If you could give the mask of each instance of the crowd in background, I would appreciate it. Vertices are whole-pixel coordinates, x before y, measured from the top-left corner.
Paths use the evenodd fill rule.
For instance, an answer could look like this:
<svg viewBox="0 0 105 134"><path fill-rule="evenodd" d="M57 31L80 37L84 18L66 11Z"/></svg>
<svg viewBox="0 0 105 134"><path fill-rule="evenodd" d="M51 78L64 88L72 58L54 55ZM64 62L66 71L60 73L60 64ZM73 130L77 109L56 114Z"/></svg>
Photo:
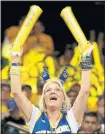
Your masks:
<svg viewBox="0 0 105 134"><path fill-rule="evenodd" d="M43 86L45 82L41 79L41 73L45 64L49 70L50 77L55 77L59 78L60 73L61 73L65 66L68 66L68 72L69 76L64 85L64 88L71 102L72 106L80 90L81 76L80 60L81 56L76 43L70 44L65 44L65 49L63 54L61 56L60 52L54 49L54 43L53 38L49 35L45 33L45 28L42 22L38 21L33 28L24 45L20 68L21 74L21 90L34 105L38 107L40 97L42 92ZM104 35L101 31L96 39L95 30L90 30L90 36L88 40L91 42L94 47L91 57L92 61L91 80L90 95L88 99L88 103L86 112L84 116L83 122L80 129L77 133L102 133L104 130L105 121L104 110L104 99L105 95L104 84L104 59L105 55L103 50L104 50ZM7 133L11 134L15 132L17 133L21 132L15 128L6 126L7 121L11 121L20 125L25 125L25 121L23 115L19 110L14 100L11 92L10 81L9 70L11 66L11 60L10 56L8 52L10 45L14 40L18 33L24 21L24 17L19 21L19 25L10 27L5 30L5 35L4 40L2 44L2 56L1 61L2 59L1 70L1 80L2 78L1 87L1 103L2 101L1 107L2 113L1 120L2 130L3 134Z"/></svg>

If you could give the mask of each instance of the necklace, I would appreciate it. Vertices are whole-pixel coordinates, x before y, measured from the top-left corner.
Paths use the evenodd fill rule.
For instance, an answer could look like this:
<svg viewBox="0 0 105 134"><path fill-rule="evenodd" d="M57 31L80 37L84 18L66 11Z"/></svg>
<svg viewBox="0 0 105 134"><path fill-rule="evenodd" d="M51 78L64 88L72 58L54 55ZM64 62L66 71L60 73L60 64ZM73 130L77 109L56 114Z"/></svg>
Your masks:
<svg viewBox="0 0 105 134"><path fill-rule="evenodd" d="M52 133L56 134L56 130L60 121L62 117L62 114L60 114L59 118L57 120L56 125L55 123L54 128L51 122L49 120L50 125L50 129L51 133Z"/></svg>

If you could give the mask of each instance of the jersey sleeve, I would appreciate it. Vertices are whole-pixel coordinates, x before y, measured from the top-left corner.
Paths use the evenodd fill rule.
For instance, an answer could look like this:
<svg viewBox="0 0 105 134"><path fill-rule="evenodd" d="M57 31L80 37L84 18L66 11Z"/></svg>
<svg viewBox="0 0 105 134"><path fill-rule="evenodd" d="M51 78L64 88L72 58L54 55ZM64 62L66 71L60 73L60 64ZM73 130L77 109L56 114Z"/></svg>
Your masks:
<svg viewBox="0 0 105 134"><path fill-rule="evenodd" d="M26 122L26 126L27 124L30 132L31 133L32 133L35 123L37 119L37 116L41 113L39 109L40 108L38 108L33 105L33 108L31 118L29 122Z"/></svg>
<svg viewBox="0 0 105 134"><path fill-rule="evenodd" d="M72 132L73 133L77 133L78 130L81 125L77 123L76 119L75 118L74 114L72 110L72 107L67 113L67 119Z"/></svg>

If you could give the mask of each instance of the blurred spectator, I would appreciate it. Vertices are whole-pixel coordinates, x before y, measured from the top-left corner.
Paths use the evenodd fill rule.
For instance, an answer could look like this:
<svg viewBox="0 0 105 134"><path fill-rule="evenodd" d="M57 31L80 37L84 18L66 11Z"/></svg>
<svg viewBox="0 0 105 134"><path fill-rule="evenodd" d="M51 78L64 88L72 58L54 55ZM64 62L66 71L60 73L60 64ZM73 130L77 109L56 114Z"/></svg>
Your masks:
<svg viewBox="0 0 105 134"><path fill-rule="evenodd" d="M28 99L30 100L32 95L32 90L31 86L27 85L22 85L22 90Z"/></svg>
<svg viewBox="0 0 105 134"><path fill-rule="evenodd" d="M104 94L100 96L97 104L98 108L98 113L99 123L101 124L105 124L105 112L104 114L105 110L104 112L105 108L105 101L104 100L105 94Z"/></svg>
<svg viewBox="0 0 105 134"><path fill-rule="evenodd" d="M5 33L4 38L2 45L2 58L5 58L9 60L10 62L11 59L9 53L7 53L9 49L11 42L12 44L15 39L22 25L21 24L23 23L19 23L19 24L14 26L10 26L10 27L6 29L4 35ZM23 18L22 20L18 20L22 22L23 22ZM5 61L6 63L5 64L9 61Z"/></svg>
<svg viewBox="0 0 105 134"><path fill-rule="evenodd" d="M104 33L103 32L99 32L97 40L98 46L99 48L100 58L103 58L101 56L103 55L102 50L102 49L104 46Z"/></svg>
<svg viewBox="0 0 105 134"><path fill-rule="evenodd" d="M59 58L59 65L62 66L69 65L70 64L70 60L71 60L74 54L74 46L71 44L67 44L65 48L64 54Z"/></svg>
<svg viewBox="0 0 105 134"><path fill-rule="evenodd" d="M10 95L11 89L9 84L5 81L4 80L1 84L1 100L2 104L6 104L6 102L10 99Z"/></svg>
<svg viewBox="0 0 105 134"><path fill-rule="evenodd" d="M12 42L16 37L21 27L21 25L16 25L18 26L12 26L6 29L5 32L5 40L3 41L8 40L11 44Z"/></svg>
<svg viewBox="0 0 105 134"><path fill-rule="evenodd" d="M15 134L19 133L17 129L10 127L7 125L5 124L9 121L22 125L25 125L25 121L20 115L19 109L18 108L14 100L15 99L10 99L12 100L9 100L6 104L10 115L9 116L4 118L1 122L2 133L4 134L8 134L6 133L11 134L17 133Z"/></svg>
<svg viewBox="0 0 105 134"><path fill-rule="evenodd" d="M2 78L1 84L8 84L8 81L7 80L3 80Z"/></svg>
<svg viewBox="0 0 105 134"><path fill-rule="evenodd" d="M95 30L90 30L89 33L89 40L91 43L95 41L96 41L96 34Z"/></svg>
<svg viewBox="0 0 105 134"><path fill-rule="evenodd" d="M87 112L89 113L85 113L84 116L81 129L79 132L80 133L84 132L84 134L87 133L85 134L90 133L92 134L97 131L99 127L98 120L98 116L96 112Z"/></svg>
<svg viewBox="0 0 105 134"><path fill-rule="evenodd" d="M69 98L70 98L71 105L72 107L75 101L77 96L78 96L80 89L80 85L79 84L75 84L69 89L70 90L66 93Z"/></svg>
<svg viewBox="0 0 105 134"><path fill-rule="evenodd" d="M104 55L105 51L105 41L103 39L100 43L99 48L100 46L99 50L100 48L100 56L101 62L104 68L105 60L105 53Z"/></svg>
<svg viewBox="0 0 105 134"><path fill-rule="evenodd" d="M59 65L62 66L63 64L63 66L71 64L69 65L71 65L75 67L78 67L80 64L79 65L80 61L80 57L81 55L77 46L77 43L74 42L73 44L67 44L65 47L64 54L60 56L59 60L57 61L59 61Z"/></svg>
<svg viewBox="0 0 105 134"><path fill-rule="evenodd" d="M5 80L1 82L1 111L2 115L1 113L1 119L5 118L4 117L9 115L8 108L7 110L6 102L10 100L11 97L10 96L11 89L10 86L7 81L5 81Z"/></svg>
<svg viewBox="0 0 105 134"><path fill-rule="evenodd" d="M41 23L43 22L37 21L32 30L29 37L28 37L24 46L23 55L24 53L24 55L32 49L35 48L37 48L37 51L46 53L48 55L52 55L54 50L54 46L52 37L49 35L44 33L45 29L44 25Z"/></svg>
<svg viewBox="0 0 105 134"><path fill-rule="evenodd" d="M5 30L5 35L3 44L4 46L5 42L9 42L12 43L16 37L24 21L25 17L23 17L19 20L19 24L14 26L11 26Z"/></svg>
<svg viewBox="0 0 105 134"><path fill-rule="evenodd" d="M90 36L89 39L91 43L95 42L95 40L98 46L98 50L97 50L99 53L99 57L102 64L103 66L104 64L104 57L103 53L104 41L104 33L103 32L99 32L98 35L97 40L96 38L96 34L95 30L91 30L90 32ZM93 54L91 55L92 57L91 56L93 63L94 61L93 60L95 59L92 59L96 57L93 57Z"/></svg>

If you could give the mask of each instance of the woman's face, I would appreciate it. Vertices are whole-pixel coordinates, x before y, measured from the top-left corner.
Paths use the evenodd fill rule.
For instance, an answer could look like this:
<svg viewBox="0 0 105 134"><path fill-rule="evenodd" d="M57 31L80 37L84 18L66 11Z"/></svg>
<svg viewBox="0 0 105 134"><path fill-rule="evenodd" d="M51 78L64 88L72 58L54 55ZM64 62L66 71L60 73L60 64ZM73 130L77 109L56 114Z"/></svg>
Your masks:
<svg viewBox="0 0 105 134"><path fill-rule="evenodd" d="M64 101L64 94L62 90L58 84L56 83L51 83L53 84L49 84L46 88L44 92L44 98L47 109L50 108L54 109L57 108L61 109L62 105L62 104Z"/></svg>

